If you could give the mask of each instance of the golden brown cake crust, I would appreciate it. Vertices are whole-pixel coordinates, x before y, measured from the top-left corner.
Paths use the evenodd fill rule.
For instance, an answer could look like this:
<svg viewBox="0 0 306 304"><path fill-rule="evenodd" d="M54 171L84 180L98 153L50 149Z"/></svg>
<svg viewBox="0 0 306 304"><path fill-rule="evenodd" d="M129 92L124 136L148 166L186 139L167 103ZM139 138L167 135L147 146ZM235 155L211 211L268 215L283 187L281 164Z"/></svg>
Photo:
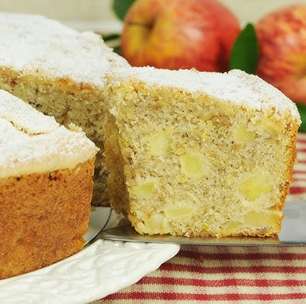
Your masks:
<svg viewBox="0 0 306 304"><path fill-rule="evenodd" d="M296 158L296 145L297 133L300 125L292 123L294 124L288 125L288 130L290 133L290 145L288 148L289 154L289 158L287 164L287 170L285 175L286 177L287 182L281 191L282 194L281 199L279 206L280 210L284 207L286 196L288 195L293 176L293 169Z"/></svg>
<svg viewBox="0 0 306 304"><path fill-rule="evenodd" d="M83 236L88 227L93 184L92 179L94 164L94 159L77 166L71 170L67 169L41 174L33 174L0 180L0 216L1 220L0 229L1 240L0 247L0 279L6 278L38 269L67 257L80 250L84 244Z"/></svg>

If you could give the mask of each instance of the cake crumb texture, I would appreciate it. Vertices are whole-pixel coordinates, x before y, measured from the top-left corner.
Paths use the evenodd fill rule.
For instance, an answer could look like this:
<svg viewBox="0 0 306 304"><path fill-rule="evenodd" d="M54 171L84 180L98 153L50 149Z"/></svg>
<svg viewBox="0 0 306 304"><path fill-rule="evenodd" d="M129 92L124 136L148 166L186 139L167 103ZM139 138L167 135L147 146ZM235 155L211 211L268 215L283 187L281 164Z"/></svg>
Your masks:
<svg viewBox="0 0 306 304"><path fill-rule="evenodd" d="M168 71L158 71L148 68L130 72L119 80L115 78L109 88L111 111L105 127L111 135L105 143L106 163L110 173L108 184L112 206L118 211L126 215L136 230L142 234L167 234L190 237L209 237L250 236L263 237L276 236L280 231L284 201L288 191L292 176L292 170L295 157L295 140L300 121L295 105L279 92L262 81L241 72L233 72L221 75L193 72L181 72L185 75L179 87L174 79L167 79ZM244 92L248 92L249 96L243 95L239 97L240 88ZM171 74L180 78L180 72ZM221 78L221 85L214 82ZM202 82L192 81L200 77Z"/></svg>
<svg viewBox="0 0 306 304"><path fill-rule="evenodd" d="M122 81L127 78L136 79L145 83L155 86L174 88L186 91L192 93L202 92L209 96L215 97L226 102L247 106L260 110L264 110L269 108L274 107L276 114L281 113L288 112L300 122L299 113L294 103L280 91L257 76L248 74L239 70L232 70L226 73L208 72L200 72L193 70L178 70L178 71L163 69L156 69L152 67L133 67L131 68L121 68L114 71L117 77Z"/></svg>

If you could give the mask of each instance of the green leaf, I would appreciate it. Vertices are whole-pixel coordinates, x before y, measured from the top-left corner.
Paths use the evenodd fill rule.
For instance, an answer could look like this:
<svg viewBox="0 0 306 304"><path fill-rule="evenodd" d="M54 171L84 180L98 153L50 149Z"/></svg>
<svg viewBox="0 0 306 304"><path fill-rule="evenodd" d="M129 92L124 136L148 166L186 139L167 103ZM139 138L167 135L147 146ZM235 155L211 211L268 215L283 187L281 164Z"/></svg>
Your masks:
<svg viewBox="0 0 306 304"><path fill-rule="evenodd" d="M297 104L297 107L299 111L301 117L302 123L299 130L301 132L306 132L306 105L302 104Z"/></svg>
<svg viewBox="0 0 306 304"><path fill-rule="evenodd" d="M115 47L113 49L114 52L120 55L122 55L121 52L121 47L119 46Z"/></svg>
<svg viewBox="0 0 306 304"><path fill-rule="evenodd" d="M231 52L230 65L230 69L239 69L251 74L255 74L259 57L259 48L255 28L251 23L248 23L238 36L234 44Z"/></svg>
<svg viewBox="0 0 306 304"><path fill-rule="evenodd" d="M120 34L105 34L107 35L102 35L103 40L106 42L112 41L114 40L118 40L120 38Z"/></svg>
<svg viewBox="0 0 306 304"><path fill-rule="evenodd" d="M120 20L124 20L125 17L128 11L128 10L132 4L133 4L135 0L113 0L113 4L112 7L115 14Z"/></svg>

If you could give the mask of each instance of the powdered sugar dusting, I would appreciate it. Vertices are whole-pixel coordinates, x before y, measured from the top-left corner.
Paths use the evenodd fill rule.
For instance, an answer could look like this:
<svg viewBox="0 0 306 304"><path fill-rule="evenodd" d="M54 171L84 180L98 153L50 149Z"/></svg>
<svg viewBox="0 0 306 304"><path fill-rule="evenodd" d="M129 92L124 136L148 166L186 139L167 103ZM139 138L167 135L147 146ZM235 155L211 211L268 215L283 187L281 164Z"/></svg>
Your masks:
<svg viewBox="0 0 306 304"><path fill-rule="evenodd" d="M0 90L0 118L8 121L12 123L16 128L21 129L29 133L35 134L46 133L50 132L57 128L58 128L58 124L53 117L46 116L39 112L35 110L29 105L25 103L20 101L20 99L12 95L5 91Z"/></svg>
<svg viewBox="0 0 306 304"><path fill-rule="evenodd" d="M79 132L71 131L58 125L53 118L41 114L19 99L0 89L0 178L20 175L34 173L48 172L60 169L72 168L81 163L93 158L97 151L95 145L87 138L83 132Z"/></svg>
<svg viewBox="0 0 306 304"><path fill-rule="evenodd" d="M162 86L176 88L185 90L189 92L209 95L224 101L247 106L261 110L274 107L279 113L289 112L295 118L300 122L300 117L295 104L277 89L256 76L248 74L238 70L233 70L227 73L217 73L199 72L192 70L184 70L174 71L162 69L157 69L149 67L138 68L122 69L118 72L118 77L122 79L128 78L132 79L136 79L152 85Z"/></svg>
<svg viewBox="0 0 306 304"><path fill-rule="evenodd" d="M92 33L80 33L63 25L58 22L40 16L16 14L0 13L0 66L9 67L22 72L38 72L53 77L66 77L78 82L84 82L99 86L104 84L104 79L105 73L115 66L121 66L126 64L124 59L113 53L111 49L106 46L100 36Z"/></svg>

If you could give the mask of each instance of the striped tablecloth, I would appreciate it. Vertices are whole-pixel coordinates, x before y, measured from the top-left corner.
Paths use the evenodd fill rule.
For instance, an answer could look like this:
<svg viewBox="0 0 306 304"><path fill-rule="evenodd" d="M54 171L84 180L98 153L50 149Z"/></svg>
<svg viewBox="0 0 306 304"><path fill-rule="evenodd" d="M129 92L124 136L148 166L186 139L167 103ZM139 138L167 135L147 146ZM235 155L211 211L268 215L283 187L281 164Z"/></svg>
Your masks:
<svg viewBox="0 0 306 304"><path fill-rule="evenodd" d="M104 299L102 303L181 303L248 303L252 304L261 303L306 303L306 247L284 247L280 248L266 247L215 247L184 247L176 257L164 264L159 269L144 278L136 284ZM306 135L299 135L297 146L297 160L294 171L294 181L292 185L288 201L294 197L306 198Z"/></svg>

